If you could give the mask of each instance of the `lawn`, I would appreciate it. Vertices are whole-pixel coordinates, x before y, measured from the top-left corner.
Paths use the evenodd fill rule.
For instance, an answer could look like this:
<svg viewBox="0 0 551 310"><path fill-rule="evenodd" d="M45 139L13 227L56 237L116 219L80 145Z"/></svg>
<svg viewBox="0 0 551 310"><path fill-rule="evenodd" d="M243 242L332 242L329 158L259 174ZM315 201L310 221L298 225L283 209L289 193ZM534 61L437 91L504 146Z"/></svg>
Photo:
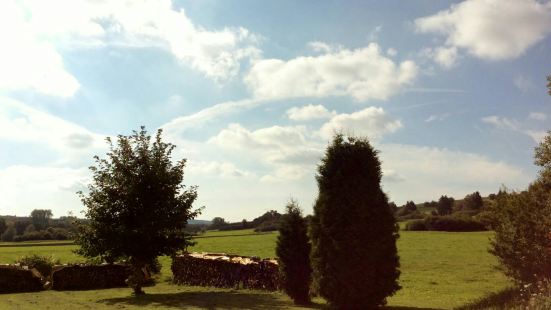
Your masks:
<svg viewBox="0 0 551 310"><path fill-rule="evenodd" d="M468 233L418 232L402 232L398 244L402 274L399 280L403 288L389 300L389 305L397 309L448 309L457 307L492 292L496 292L508 286L509 282L501 273L494 268L497 260L487 252L491 232ZM160 282L157 286L145 289L150 295L136 299L129 297L130 289L119 289L73 292L60 292L50 291L38 293L0 295L0 309L35 309L37 304L42 308L91 308L98 309L112 307L127 309L149 307L162 307L167 308L178 307L211 309L215 308L228 309L283 309L292 308L292 304L286 296L278 293L268 293L255 291L175 286L169 283L170 275L170 258L162 257L163 270ZM222 252L264 257L274 257L276 233L257 234L250 230L226 232L208 232L196 239L197 243L190 251ZM0 247L0 263L8 263L23 255L32 254L51 255L65 262L73 262L81 259L72 252L74 245L56 246ZM309 308L319 308L323 302L316 299L318 303Z"/></svg>

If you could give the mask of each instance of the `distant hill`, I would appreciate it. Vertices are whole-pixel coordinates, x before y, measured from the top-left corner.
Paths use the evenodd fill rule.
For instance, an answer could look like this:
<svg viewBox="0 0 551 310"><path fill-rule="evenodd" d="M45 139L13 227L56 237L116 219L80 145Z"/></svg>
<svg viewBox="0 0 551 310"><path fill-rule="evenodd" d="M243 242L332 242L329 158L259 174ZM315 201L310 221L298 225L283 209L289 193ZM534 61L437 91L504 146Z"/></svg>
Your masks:
<svg viewBox="0 0 551 310"><path fill-rule="evenodd" d="M189 219L188 224L195 225L210 225L211 223L211 221L207 220L190 220Z"/></svg>

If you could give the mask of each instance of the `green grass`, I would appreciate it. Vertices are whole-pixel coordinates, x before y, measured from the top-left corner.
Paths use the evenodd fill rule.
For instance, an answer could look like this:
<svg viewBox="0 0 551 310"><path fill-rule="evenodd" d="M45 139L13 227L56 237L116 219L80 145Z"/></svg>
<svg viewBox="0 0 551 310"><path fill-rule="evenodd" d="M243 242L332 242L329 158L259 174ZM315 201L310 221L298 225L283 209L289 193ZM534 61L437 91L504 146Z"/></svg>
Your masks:
<svg viewBox="0 0 551 310"><path fill-rule="evenodd" d="M508 287L511 283L494 267L497 263L495 258L487 252L492 232L460 233L430 232L402 232L398 244L401 261L401 272L400 283L403 289L389 299L389 305L397 309L448 309L460 306L479 299L492 292L498 292ZM110 307L129 309L141 307L154 307L171 308L176 307L212 309L216 306L223 309L292 309L292 304L286 296L278 293L267 293L254 291L188 287L180 287L167 283L171 275L169 258L164 256L160 260L163 265L160 284L145 290L150 294L139 299L129 298L130 290L124 289L72 292L56 292L52 291L30 294L18 294L0 295L0 309L35 309L37 304L46 309L49 306L63 309L64 304L72 309L85 308L100 309ZM276 233L255 234L251 229L241 231L209 232L196 239L197 243L190 251L224 252L251 256L274 257ZM29 254L53 255L65 262L83 259L70 252L77 247L73 245L64 246L8 247L0 248L0 263L8 263L21 256ZM318 303L309 308L321 308L322 301L317 299Z"/></svg>

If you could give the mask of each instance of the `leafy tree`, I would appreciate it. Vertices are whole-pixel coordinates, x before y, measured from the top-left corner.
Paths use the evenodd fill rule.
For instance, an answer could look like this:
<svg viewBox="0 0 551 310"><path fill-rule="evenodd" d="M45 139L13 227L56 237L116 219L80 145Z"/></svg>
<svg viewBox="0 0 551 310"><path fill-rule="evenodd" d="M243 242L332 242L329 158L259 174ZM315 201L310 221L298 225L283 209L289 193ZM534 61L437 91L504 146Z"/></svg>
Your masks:
<svg viewBox="0 0 551 310"><path fill-rule="evenodd" d="M32 224L36 230L43 230L47 228L49 224L49 222L53 215L51 210L47 209L36 209L31 212L31 218Z"/></svg>
<svg viewBox="0 0 551 310"><path fill-rule="evenodd" d="M309 302L309 289L311 281L311 271L309 255L311 248L310 242L307 233L307 224L297 203L292 199L286 207L287 212L283 217L279 229L279 235L277 240L276 253L279 260L279 264L280 274L284 291L293 299L296 304L305 304Z"/></svg>
<svg viewBox="0 0 551 310"><path fill-rule="evenodd" d="M12 225L8 225L7 229L5 230L1 236L1 240L5 242L9 242L13 241L13 240L16 235L16 230L14 226Z"/></svg>
<svg viewBox="0 0 551 310"><path fill-rule="evenodd" d="M226 225L227 225L227 223L224 218L218 217L214 217L211 222L210 229L218 229Z"/></svg>
<svg viewBox="0 0 551 310"><path fill-rule="evenodd" d="M526 191L505 193L500 191L496 198L495 219L493 226L495 233L495 238L492 243L491 252L496 255L507 275L521 283L533 283L539 280L551 278L551 136L551 130L535 150L535 163L541 167L538 178L531 184Z"/></svg>
<svg viewBox="0 0 551 310"><path fill-rule="evenodd" d="M396 244L398 236L398 227L388 205L388 200L380 185L381 177L381 166L376 152L366 138L346 138L342 135L336 135L326 151L318 168L317 180L319 193L314 206L314 215L311 222L312 252L311 257L316 289L333 307L340 309L370 309L386 303L386 297L393 295L400 287L397 282L400 272Z"/></svg>
<svg viewBox="0 0 551 310"><path fill-rule="evenodd" d="M548 82L547 86L548 90L548 94L551 95L551 75L549 76L547 76L547 80Z"/></svg>
<svg viewBox="0 0 551 310"><path fill-rule="evenodd" d="M407 212L412 212L417 210L417 208L416 204L412 201L407 201L405 205L404 206L405 210L409 211Z"/></svg>
<svg viewBox="0 0 551 310"><path fill-rule="evenodd" d="M109 262L124 259L131 264L133 272L127 281L136 294L143 294L142 288L144 280L143 270L160 255L174 255L191 244L190 236L184 231L188 221L196 217L200 210L192 210L192 205L197 197L196 187L187 187L182 184L186 159L180 160L174 164L170 158L175 145L163 142L161 138L162 131L158 130L153 142L143 126L140 131L128 136L119 135L115 145L108 137L109 151L105 160L95 156L96 165L91 167L93 181L88 187L88 193L79 193L86 210L87 225L81 226L76 242L80 247L78 253L87 257L99 257Z"/></svg>
<svg viewBox="0 0 551 310"><path fill-rule="evenodd" d="M389 208L390 208L392 213L396 213L399 209L397 205L393 202L389 202Z"/></svg>
<svg viewBox="0 0 551 310"><path fill-rule="evenodd" d="M24 234L25 231L28 226L31 225L31 222L27 220L18 220L14 222L14 226L16 234L16 235L20 235Z"/></svg>
<svg viewBox="0 0 551 310"><path fill-rule="evenodd" d="M2 235L7 228L7 226L6 222L4 218L0 218L0 235Z"/></svg>
<svg viewBox="0 0 551 310"><path fill-rule="evenodd" d="M484 205L483 200L479 192L477 191L473 193L465 196L463 203L463 204L466 209L475 210L480 210L483 206Z"/></svg>
<svg viewBox="0 0 551 310"><path fill-rule="evenodd" d="M448 215L452 213L452 211L454 203L454 198L443 195L444 196L441 196L438 202L437 209L438 214L441 215Z"/></svg>

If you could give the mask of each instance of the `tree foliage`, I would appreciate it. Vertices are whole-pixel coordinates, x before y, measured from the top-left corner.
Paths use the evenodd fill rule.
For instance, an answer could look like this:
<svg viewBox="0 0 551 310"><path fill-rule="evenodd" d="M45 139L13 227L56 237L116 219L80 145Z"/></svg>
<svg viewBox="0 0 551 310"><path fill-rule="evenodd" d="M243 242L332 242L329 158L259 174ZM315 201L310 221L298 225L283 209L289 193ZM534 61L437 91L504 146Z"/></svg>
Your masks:
<svg viewBox="0 0 551 310"><path fill-rule="evenodd" d="M115 144L108 137L109 150L106 158L94 157L96 165L89 168L94 176L87 193L80 192L81 199L86 208L87 225L81 227L75 242L80 246L78 253L87 257L99 257L109 262L127 259L133 268L133 274L127 281L137 295L142 293L143 273L145 266L154 262L155 258L161 255L173 255L191 244L190 237L184 230L189 220L195 218L199 211L191 208L197 196L196 187L187 187L182 184L186 159L173 163L171 157L174 145L162 141L161 136L162 130L158 131L153 141L143 126L140 131L128 136L119 135Z"/></svg>
<svg viewBox="0 0 551 310"><path fill-rule="evenodd" d="M312 253L311 257L317 291L333 306L340 309L370 309L385 303L387 297L393 295L400 287L397 282L400 272L396 244L398 236L398 227L388 205L388 198L380 188L381 175L381 166L376 152L366 138L345 138L341 135L336 135L327 149L318 169L317 180L319 193L314 206L314 215L311 221Z"/></svg>
<svg viewBox="0 0 551 310"><path fill-rule="evenodd" d="M551 278L551 131L535 150L535 163L541 167L538 178L531 184L526 191L497 194L496 200L494 229L496 233L492 245L491 252L497 256L507 275L521 283L532 283L539 280Z"/></svg>
<svg viewBox="0 0 551 310"><path fill-rule="evenodd" d="M441 196L438 202L437 209L438 214L442 216L444 215L448 215L452 213L452 211L454 203L454 198L453 198L445 195Z"/></svg>
<svg viewBox="0 0 551 310"><path fill-rule="evenodd" d="M305 304L309 302L309 291L311 280L310 252L311 248L310 242L307 233L307 224L297 203L292 199L286 207L287 212L283 216L280 225L276 248L276 253L279 260L280 277L284 291L293 299L296 304Z"/></svg>
<svg viewBox="0 0 551 310"><path fill-rule="evenodd" d="M7 224L4 218L0 218L0 236L2 235L7 228Z"/></svg>
<svg viewBox="0 0 551 310"><path fill-rule="evenodd" d="M463 204L464 208L471 210L479 210L483 207L484 203L482 198L479 192L478 191L474 192L474 193L466 195L464 199Z"/></svg>
<svg viewBox="0 0 551 310"><path fill-rule="evenodd" d="M30 215L32 223L32 224L36 230L43 230L47 228L49 224L49 222L53 215L51 210L47 209L34 209L31 213Z"/></svg>

